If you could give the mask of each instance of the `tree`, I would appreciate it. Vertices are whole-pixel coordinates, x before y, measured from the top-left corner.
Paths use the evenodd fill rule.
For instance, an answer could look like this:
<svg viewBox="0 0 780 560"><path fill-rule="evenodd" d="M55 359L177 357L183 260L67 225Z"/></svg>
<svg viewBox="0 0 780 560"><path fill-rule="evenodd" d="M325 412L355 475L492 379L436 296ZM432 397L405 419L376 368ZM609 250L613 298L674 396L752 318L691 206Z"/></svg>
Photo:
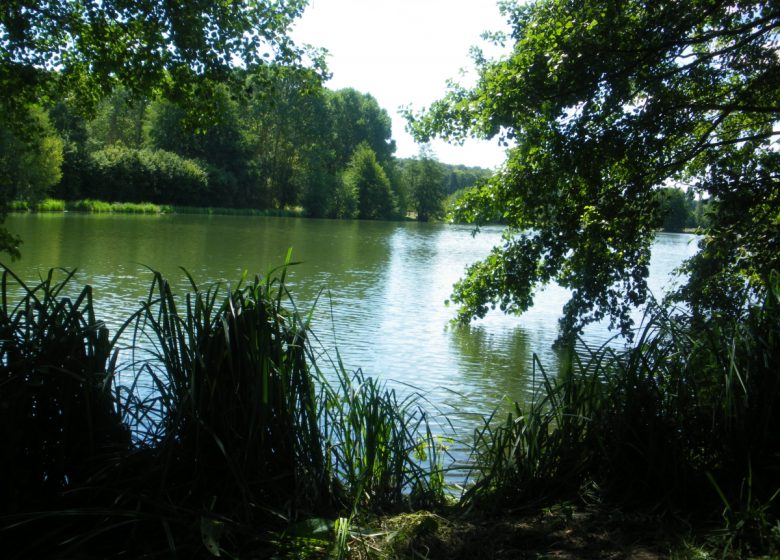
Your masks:
<svg viewBox="0 0 780 560"><path fill-rule="evenodd" d="M438 218L443 214L444 184L444 170L435 157L429 145L423 145L420 150L418 159L410 161L404 170L405 178L411 197L414 210L417 214L417 221L427 222L432 218Z"/></svg>
<svg viewBox="0 0 780 560"><path fill-rule="evenodd" d="M225 85L215 87L208 92L211 109L214 119L195 130L188 126L187 108L167 100L157 100L150 105L145 123L145 144L150 148L174 153L184 158L199 160L208 172L211 199L203 202L211 206L257 205L248 166L248 150L242 115L244 110ZM188 203L194 205L195 201Z"/></svg>
<svg viewBox="0 0 780 560"><path fill-rule="evenodd" d="M341 169L345 168L360 144L365 143L373 150L380 165L386 165L392 158L396 148L395 143L392 139L391 119L385 110L380 107L376 99L369 94L364 94L352 89L344 89L329 93L328 105L332 124L332 142L335 152L337 166Z"/></svg>
<svg viewBox="0 0 780 560"><path fill-rule="evenodd" d="M61 168L62 177L58 183L51 188L50 195L55 198L70 200L75 200L83 197L83 173L89 166L89 155L87 149L87 121L83 114L76 110L67 99L62 99L53 104L48 111L51 122L63 142L63 158Z"/></svg>
<svg viewBox="0 0 780 560"><path fill-rule="evenodd" d="M50 122L46 111L36 106L30 106L27 111L25 131L20 131L18 127L12 126L0 114L0 191L7 200L22 199L35 203L45 197L51 187L61 179L60 167L63 159L63 142ZM0 228L0 246L13 257L18 257L20 239Z"/></svg>
<svg viewBox="0 0 780 560"><path fill-rule="evenodd" d="M780 270L780 220L776 219L780 200L780 152L777 145L780 90L780 6L777 2L703 0L642 2L638 0L600 1L539 0L525 4L508 1L499 3L512 28L510 36L496 39L512 42L512 54L492 62L478 55L479 83L473 88L454 87L422 115L408 115L420 140L436 135L455 140L474 135L515 142L501 171L485 186L469 193L459 215L476 223L500 213L509 226L503 245L469 269L453 294L463 320L483 316L491 306L520 313L532 304L535 288L553 280L572 291L561 325L564 334L576 331L588 322L608 317L625 331L631 327L630 309L646 300L648 266L654 230L661 224L655 191L673 180L709 197L710 223L699 253L688 263L689 285L681 294L699 315L726 308L743 294L758 296L767 291L772 270Z"/></svg>
<svg viewBox="0 0 780 560"><path fill-rule="evenodd" d="M378 161L375 152L366 144L361 144L356 150L344 174L343 182L347 193L351 191L357 193L358 207L358 217L362 219L387 219L393 214L394 204L390 182Z"/></svg>
<svg viewBox="0 0 780 560"><path fill-rule="evenodd" d="M60 97L63 91L73 91L86 104L94 104L120 84L133 92L146 93L158 88L173 96L190 99L191 90L200 86L205 78L218 82L228 78L236 60L248 66L257 66L272 57L295 61L300 54L287 37L288 26L303 12L306 0L283 2L174 2L127 0L88 0L82 3L71 0L55 0L44 5L28 0L9 0L0 12L0 85L4 94L0 103L6 112L48 96Z"/></svg>
<svg viewBox="0 0 780 560"><path fill-rule="evenodd" d="M669 232L681 232L686 228L689 221L689 212L686 193L678 188L665 187L657 191L659 211L662 221L662 230Z"/></svg>
<svg viewBox="0 0 780 560"><path fill-rule="evenodd" d="M356 182L343 178L336 182L331 197L327 214L330 217L340 219L352 219L358 217L358 195Z"/></svg>
<svg viewBox="0 0 780 560"><path fill-rule="evenodd" d="M144 142L144 134L143 130L147 103L144 99L132 99L125 88L119 87L97 105L94 116L87 124L88 146L91 152L113 144L120 143L129 148L141 148Z"/></svg>
<svg viewBox="0 0 780 560"><path fill-rule="evenodd" d="M303 197L305 188L311 184L325 186L328 182L311 174L324 172L325 161L333 151L326 139L331 129L322 83L322 76L313 70L269 65L246 77L246 87L250 92L243 118L245 124L251 160L270 206L281 207L297 205ZM307 193L306 204L315 204L317 197ZM322 209L309 208L316 214Z"/></svg>
<svg viewBox="0 0 780 560"><path fill-rule="evenodd" d="M82 107L89 108L121 84L136 97L158 93L175 100L188 100L193 121L208 121L210 115L209 96L204 94L217 84L230 79L235 66L255 67L270 59L289 62L298 62L301 53L286 36L289 26L303 11L307 0L248 2L166 2L159 0L55 0L44 3L27 0L8 0L0 7L0 112L12 128L23 129L29 105L70 97ZM9 192L0 192L0 219L4 218L9 200ZM7 238L8 233L0 229L0 240ZM0 250L9 248L0 243Z"/></svg>

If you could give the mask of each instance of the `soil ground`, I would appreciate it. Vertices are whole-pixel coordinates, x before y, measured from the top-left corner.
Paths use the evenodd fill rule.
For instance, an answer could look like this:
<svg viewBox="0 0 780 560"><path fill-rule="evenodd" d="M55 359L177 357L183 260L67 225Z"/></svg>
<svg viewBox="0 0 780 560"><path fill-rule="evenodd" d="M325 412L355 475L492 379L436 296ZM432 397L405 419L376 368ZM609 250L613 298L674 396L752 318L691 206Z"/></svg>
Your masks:
<svg viewBox="0 0 780 560"><path fill-rule="evenodd" d="M676 531L657 517L596 508L576 508L564 505L532 512L519 512L507 515L505 511L499 516L441 516L427 511L386 518L379 521L380 529L351 539L349 557L353 560L431 559L464 560L478 559L493 560L557 559L561 560L620 559L653 560L680 556L672 551L680 549L679 526ZM709 558L706 553L698 558ZM681 557L691 557L688 553Z"/></svg>

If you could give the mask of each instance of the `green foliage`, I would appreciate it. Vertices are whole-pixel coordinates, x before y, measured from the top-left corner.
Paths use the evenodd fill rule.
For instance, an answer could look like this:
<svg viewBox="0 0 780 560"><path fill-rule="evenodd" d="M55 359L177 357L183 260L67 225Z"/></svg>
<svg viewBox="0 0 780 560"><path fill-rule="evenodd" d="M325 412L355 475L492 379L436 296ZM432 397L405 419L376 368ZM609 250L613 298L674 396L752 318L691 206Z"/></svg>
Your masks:
<svg viewBox="0 0 780 560"><path fill-rule="evenodd" d="M512 46L511 54L496 62L477 57L480 80L473 89L454 87L422 116L412 117L412 126L421 140L437 135L457 140L472 134L514 142L503 170L483 187L468 194L456 217L480 224L500 214L509 227L504 244L470 270L454 292L462 320L483 316L492 305L520 313L531 305L535 288L553 280L573 292L561 324L563 334L577 331L582 325L605 317L628 333L631 307L646 301L649 248L659 223L655 190L674 181L710 197L710 222L700 256L690 262L691 290L685 294L703 312L724 307L723 302L733 300L733 288L746 283L756 297L766 293L769 271L779 268L777 205L780 152L776 149L780 60L776 55L780 13L774 4L756 1L731 5L709 0L645 2L626 0L615 2L539 0L525 4L509 1L500 4L513 30L504 40Z"/></svg>
<svg viewBox="0 0 780 560"><path fill-rule="evenodd" d="M353 89L342 89L328 94L328 106L332 121L332 131L330 140L335 154L337 168L342 169L348 165L356 151L362 143L366 143L374 152L379 163L384 166L390 161L395 150L395 143L392 139L391 120L386 111L380 107L373 95L361 93Z"/></svg>
<svg viewBox="0 0 780 560"><path fill-rule="evenodd" d="M10 119L13 115L0 114L0 222L4 219L10 201L17 199L27 201L34 205L44 198L51 187L59 181L61 176L60 168L63 157L63 144L50 122L45 111L36 106L28 106L16 116L20 123L12 123ZM20 240L0 226L0 251L7 252L13 257L18 257Z"/></svg>
<svg viewBox="0 0 780 560"><path fill-rule="evenodd" d="M65 211L66 205L64 201L50 198L46 198L41 201L36 205L35 210L38 212L61 212Z"/></svg>
<svg viewBox="0 0 780 560"><path fill-rule="evenodd" d="M328 168L332 155L332 148L326 140L331 132L331 117L327 109L325 92L322 87L320 76L312 70L295 69L278 66L269 66L246 77L245 86L249 91L246 109L242 115L248 141L248 149L253 169L268 205L279 208L299 204L306 188L316 188L309 181L320 187L325 186L317 174L333 175L333 170ZM311 213L322 213L325 205L314 207L316 196L307 198L307 207Z"/></svg>
<svg viewBox="0 0 780 560"><path fill-rule="evenodd" d="M9 199L19 198L35 203L44 198L50 188L61 179L60 166L62 162L62 142L49 120L47 113L38 106L30 106L27 113L24 132L15 131L8 121L0 117L0 188Z"/></svg>
<svg viewBox="0 0 780 560"><path fill-rule="evenodd" d="M62 492L87 482L99 461L111 462L112 454L129 448L129 433L116 410L113 394L114 341L109 339L107 327L95 318L91 287L70 296L67 289L73 273L66 274L63 280L55 281L53 270L38 286L28 286L4 267L0 281L0 403L0 459L3 475L0 479L0 512L5 515L42 508L58 498Z"/></svg>
<svg viewBox="0 0 780 560"><path fill-rule="evenodd" d="M93 118L86 124L87 144L87 150L93 151L116 144L120 144L128 148L142 148L144 143L144 122L147 104L144 100L133 99L125 88L119 87L107 97L98 103Z"/></svg>
<svg viewBox="0 0 780 560"><path fill-rule="evenodd" d="M343 181L347 200L351 191L357 193L357 201L358 217L362 219L388 219L394 212L394 201L390 183L373 150L366 144L361 144L355 151L344 174Z"/></svg>
<svg viewBox="0 0 780 560"><path fill-rule="evenodd" d="M50 105L64 101L80 112L88 112L120 85L123 91L101 108L97 131L104 141L138 141L138 115L129 115L134 127L125 129L117 119L117 100L127 93L137 100L163 95L188 106L187 120L193 125L218 122L213 98L223 83L232 81L236 64L252 69L271 61L290 64L298 63L303 53L287 36L290 25L303 11L307 1L206 3L130 2L108 0L80 2L56 0L42 8L24 1L6 2L0 13L0 129L19 137L29 131L29 107L34 104ZM75 138L68 138L66 183L58 194L73 198L90 194L79 192L80 182L71 168L86 162ZM0 249L18 257L19 239L0 228ZM46 152L43 159L59 170L59 164L53 154L60 150L53 140L46 140L40 148ZM0 184L0 222L4 217L8 202L18 196L17 192ZM26 173L42 175L30 185L44 184L51 175L48 166L25 166ZM316 63L317 72L324 73L324 67ZM103 108L112 113L106 121Z"/></svg>
<svg viewBox="0 0 780 560"><path fill-rule="evenodd" d="M662 222L661 228L665 231L670 232L681 232L687 228L695 228L699 226L696 211L696 203L690 194L678 188L667 187L656 191L658 209Z"/></svg>
<svg viewBox="0 0 780 560"><path fill-rule="evenodd" d="M452 194L459 190L471 187L487 178L492 174L491 170L478 167L468 167L461 165L443 165L446 173L445 184L445 193Z"/></svg>
<svg viewBox="0 0 780 560"><path fill-rule="evenodd" d="M65 203L65 208L69 211L96 213L148 214L158 214L171 211L170 207L161 206L156 204L148 203L107 202L89 199L84 199Z"/></svg>
<svg viewBox="0 0 780 560"><path fill-rule="evenodd" d="M773 274L772 288L762 302L745 304L742 316L709 320L703 324L691 315L677 310L650 316L635 345L622 352L605 347L593 350L579 344L557 379L547 375L536 360L535 374L542 377L541 395L496 426L488 420L484 429L477 433L475 484L466 494L466 501L512 503L571 496L590 485L601 489L596 497L629 505L680 510L712 520L712 513L725 503L726 530L739 557L778 549L780 541L770 538L770 529L780 518L776 496L779 489L776 459L780 446L777 435L780 424L780 384L776 372L780 357L780 276Z"/></svg>
<svg viewBox="0 0 780 560"><path fill-rule="evenodd" d="M96 315L90 287L70 297L72 272L56 283L52 273L39 285L29 287L6 269L0 283L0 375L3 379L0 401L3 476L0 482L0 533L10 558L73 556L97 558L227 555L231 557L267 556L277 534L315 523L297 523L312 516L399 509L436 504L444 498L440 455L417 397L397 398L395 392L357 372L351 375L335 363L337 384L330 385L321 349L313 347L308 315L299 314L285 286L285 269L231 289L216 285L202 290L190 277L192 292L176 296L167 281L156 273L148 297L111 339ZM336 524L343 552L349 528Z"/></svg>
<svg viewBox="0 0 780 560"><path fill-rule="evenodd" d="M441 217L443 212L444 184L444 171L429 148L424 146L420 150L419 159L407 162L404 169L405 181L412 200L412 206L417 215L417 220L424 222Z"/></svg>
<svg viewBox="0 0 780 560"><path fill-rule="evenodd" d="M209 85L229 77L229 71L238 60L248 67L260 65L269 57L289 61L296 61L300 53L286 35L293 20L301 14L307 2L238 2L226 4L171 4L162 2L130 3L112 0L82 3L60 0L53 3L45 10L32 9L23 2L10 2L0 14L3 40L0 46L0 104L3 113L13 112L25 104L45 97L60 98L72 91L82 105L93 105L120 84L133 92L149 93L162 90L167 96L191 100L200 110L207 110L207 105L198 103L198 93L203 93Z"/></svg>
<svg viewBox="0 0 780 560"><path fill-rule="evenodd" d="M333 193L328 212L328 217L340 219L350 219L357 218L359 214L358 204L359 194L355 184L345 180L339 180L336 184Z"/></svg>
<svg viewBox="0 0 780 560"><path fill-rule="evenodd" d="M339 361L334 366L338 375L338 385L323 384L320 407L327 412L323 419L323 434L329 454L329 467L337 479L343 481L350 490L353 512L357 513L371 509L387 512L405 510L409 508L432 507L442 502L444 483L441 446L436 442L421 404L422 398L415 394L399 399L395 390L387 388L386 384L365 376L360 370L350 375Z"/></svg>
<svg viewBox="0 0 780 560"><path fill-rule="evenodd" d="M232 519L241 519L248 523L264 514L259 504L272 508L290 507L294 511L322 507L331 501L323 448L320 442L314 382L307 365L307 326L299 315L286 313L281 302L288 297L283 284L284 274L278 278L258 279L219 298L219 286L201 291L193 282L193 293L180 303L174 296L168 283L157 273L144 313L134 328L154 336L154 359L146 369L156 382L163 420L144 436L149 440L160 442L162 461L169 467L165 486L181 485L194 489L203 488L205 492L184 492L180 498L190 509L208 508L213 495L219 496L218 513Z"/></svg>
<svg viewBox="0 0 780 560"><path fill-rule="evenodd" d="M82 197L82 174L89 166L89 157L87 151L88 136L86 119L79 113L72 103L65 100L59 100L49 108L49 113L52 123L63 142L63 159L61 167L62 176L60 180L50 191L51 196L62 199L73 200Z"/></svg>
<svg viewBox="0 0 780 560"><path fill-rule="evenodd" d="M258 200L250 190L240 191L240 185L249 183L248 159L244 126L241 121L242 110L225 86L209 91L209 103L215 120L207 126L193 128L187 119L187 110L183 107L164 100L157 101L151 104L144 125L147 147L176 154L184 158L197 160L208 173L210 189L209 203L227 206L245 204L256 207ZM195 199L181 202L195 206L199 202Z"/></svg>
<svg viewBox="0 0 780 560"><path fill-rule="evenodd" d="M85 179L84 192L97 197L98 193L110 201L122 201L137 202L148 201L159 204L185 204L200 203L205 204L208 200L208 178L205 172L197 162L185 159L173 153L157 150L137 150L114 145L92 154L89 174Z"/></svg>

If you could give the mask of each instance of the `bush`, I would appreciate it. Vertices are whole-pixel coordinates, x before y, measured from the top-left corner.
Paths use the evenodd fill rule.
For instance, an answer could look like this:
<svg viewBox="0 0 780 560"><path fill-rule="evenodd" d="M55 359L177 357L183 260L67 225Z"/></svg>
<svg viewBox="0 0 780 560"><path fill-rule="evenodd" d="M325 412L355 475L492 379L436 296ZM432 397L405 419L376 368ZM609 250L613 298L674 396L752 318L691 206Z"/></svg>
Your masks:
<svg viewBox="0 0 780 560"><path fill-rule="evenodd" d="M66 204L65 201L56 199L47 198L40 201L35 207L36 212L64 212L66 208Z"/></svg>
<svg viewBox="0 0 780 560"><path fill-rule="evenodd" d="M85 191L92 197L110 201L133 202L149 201L158 204L201 205L208 201L208 175L197 162L183 158L175 154L161 150L130 149L120 145L114 145L93 153L87 173Z"/></svg>

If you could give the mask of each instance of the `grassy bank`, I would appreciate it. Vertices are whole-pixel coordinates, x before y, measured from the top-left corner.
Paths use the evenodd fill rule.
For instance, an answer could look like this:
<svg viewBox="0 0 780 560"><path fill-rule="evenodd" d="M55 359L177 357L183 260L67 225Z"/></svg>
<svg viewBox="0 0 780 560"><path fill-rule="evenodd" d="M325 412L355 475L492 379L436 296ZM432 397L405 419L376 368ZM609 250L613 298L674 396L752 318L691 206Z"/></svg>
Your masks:
<svg viewBox="0 0 780 560"><path fill-rule="evenodd" d="M189 294L174 294L165 278L153 274L148 297L112 337L97 316L90 288L75 289L70 273L27 286L5 268L0 286L0 466L0 540L11 557L268 557L405 558L542 557L561 550L573 558L628 557L758 557L780 553L779 469L780 445L780 281L765 301L745 304L742 317L695 317L680 311L657 310L628 350L576 348L555 376L536 361L535 372L544 387L534 400L505 419L489 417L475 435L469 485L456 504L444 494L444 453L418 396L401 397L380 382L346 370L317 347L306 313L299 312L285 286L285 268L273 274L237 286L200 288L192 278Z"/></svg>
<svg viewBox="0 0 780 560"><path fill-rule="evenodd" d="M212 207L196 207L164 205L149 203L109 202L89 199L72 201L67 201L55 199L45 199L35 204L31 204L25 201L16 201L11 203L10 212L43 212L47 213L68 212L132 214L183 214L216 215L265 216L286 217L299 217L303 215L303 211L300 207L280 209L228 208Z"/></svg>

